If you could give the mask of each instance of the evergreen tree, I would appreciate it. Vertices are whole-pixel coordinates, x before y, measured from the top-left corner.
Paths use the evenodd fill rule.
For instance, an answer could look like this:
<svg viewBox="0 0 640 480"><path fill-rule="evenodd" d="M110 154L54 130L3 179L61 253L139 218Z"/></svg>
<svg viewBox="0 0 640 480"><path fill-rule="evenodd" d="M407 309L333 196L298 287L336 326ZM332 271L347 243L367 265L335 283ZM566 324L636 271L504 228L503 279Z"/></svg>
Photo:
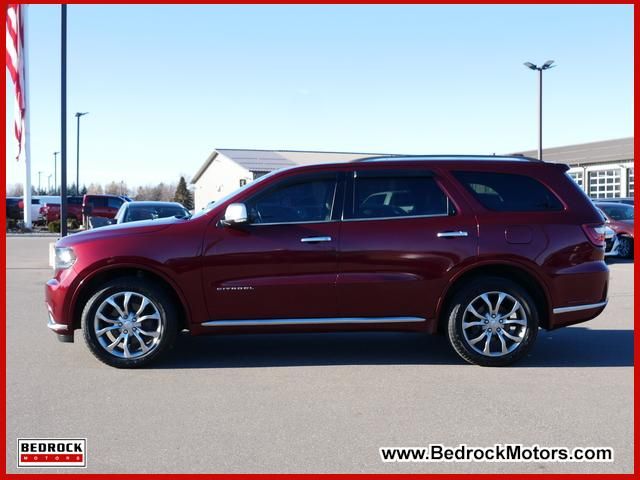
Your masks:
<svg viewBox="0 0 640 480"><path fill-rule="evenodd" d="M186 182L184 176L181 176L174 195L174 201L182 204L186 209L191 210L194 208L193 195L189 190Z"/></svg>

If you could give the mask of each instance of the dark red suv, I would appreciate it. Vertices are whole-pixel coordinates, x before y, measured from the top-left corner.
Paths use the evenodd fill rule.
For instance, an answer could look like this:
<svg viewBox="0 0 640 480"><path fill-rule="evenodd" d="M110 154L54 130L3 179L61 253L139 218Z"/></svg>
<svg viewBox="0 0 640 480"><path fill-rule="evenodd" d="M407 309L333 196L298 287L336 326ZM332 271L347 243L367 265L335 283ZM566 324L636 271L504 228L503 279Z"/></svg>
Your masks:
<svg viewBox="0 0 640 480"><path fill-rule="evenodd" d="M56 245L55 277L46 283L46 299L50 327L64 341L73 341L74 330L82 328L87 345L98 359L117 368L146 365L170 348L180 330L187 329L192 335L270 332L384 331L395 330L446 334L457 353L468 362L489 366L509 365L524 355L533 345L539 328L552 329L589 320L606 307L609 272L604 262L604 232L602 216L566 173L567 166L518 157L455 157L395 157L371 158L354 163L307 166L277 171L258 179L189 218L170 218L116 225L63 238Z"/></svg>

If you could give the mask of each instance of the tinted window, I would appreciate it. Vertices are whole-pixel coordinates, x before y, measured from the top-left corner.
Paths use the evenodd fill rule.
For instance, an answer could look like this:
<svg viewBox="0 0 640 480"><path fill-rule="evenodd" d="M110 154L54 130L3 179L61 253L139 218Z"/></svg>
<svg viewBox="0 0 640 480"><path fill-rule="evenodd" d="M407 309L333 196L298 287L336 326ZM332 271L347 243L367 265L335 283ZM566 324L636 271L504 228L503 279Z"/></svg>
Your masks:
<svg viewBox="0 0 640 480"><path fill-rule="evenodd" d="M247 202L247 208L252 223L300 223L318 221L327 221L331 218L336 186L336 181L334 175L330 178L314 178L286 183L255 197Z"/></svg>
<svg viewBox="0 0 640 480"><path fill-rule="evenodd" d="M529 177L521 175L484 172L454 172L456 177L486 209L497 211L520 211L524 212L537 211L551 211L562 210L562 204L547 188L537 181Z"/></svg>
<svg viewBox="0 0 640 480"><path fill-rule="evenodd" d="M81 197L68 197L68 199L67 201L69 205L82 205L82 202L83 198Z"/></svg>
<svg viewBox="0 0 640 480"><path fill-rule="evenodd" d="M422 175L418 172L409 172L405 175L400 176L386 175L376 172L376 176L367 176L365 172L356 174L353 195L353 213L346 218L364 219L369 218L382 218L412 216L445 215L450 213L450 205L447 197L430 175Z"/></svg>
<svg viewBox="0 0 640 480"><path fill-rule="evenodd" d="M107 205L110 209L111 208L119 209L120 207L124 202L121 198L108 197L107 201Z"/></svg>
<svg viewBox="0 0 640 480"><path fill-rule="evenodd" d="M105 197L96 196L92 196L87 198L87 204L88 204L94 207L106 207L107 205L107 198Z"/></svg>

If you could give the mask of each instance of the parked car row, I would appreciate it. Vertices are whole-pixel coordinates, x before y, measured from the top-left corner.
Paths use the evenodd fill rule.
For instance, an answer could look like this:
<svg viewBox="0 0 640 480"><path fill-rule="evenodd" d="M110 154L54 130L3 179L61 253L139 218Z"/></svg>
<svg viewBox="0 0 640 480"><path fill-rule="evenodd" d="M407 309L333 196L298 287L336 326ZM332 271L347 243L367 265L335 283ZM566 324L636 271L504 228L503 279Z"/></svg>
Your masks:
<svg viewBox="0 0 640 480"><path fill-rule="evenodd" d="M83 215L87 216L91 215L109 218L114 218L122 203L131 201L129 197L116 195L87 195L81 196L67 196L67 218L72 218L81 223ZM35 223L44 222L49 223L60 219L61 196L35 196L31 197L31 213L32 219ZM6 197L6 204L7 218L18 220L22 218L24 209L24 199L20 197Z"/></svg>

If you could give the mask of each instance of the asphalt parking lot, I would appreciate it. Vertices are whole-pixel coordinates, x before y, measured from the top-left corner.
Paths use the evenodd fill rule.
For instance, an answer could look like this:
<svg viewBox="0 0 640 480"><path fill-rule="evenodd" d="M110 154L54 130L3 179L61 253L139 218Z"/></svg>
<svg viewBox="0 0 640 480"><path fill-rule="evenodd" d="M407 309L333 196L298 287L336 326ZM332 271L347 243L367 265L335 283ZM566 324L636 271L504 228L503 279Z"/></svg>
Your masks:
<svg viewBox="0 0 640 480"><path fill-rule="evenodd" d="M611 262L610 306L592 322L552 332L542 332L530 356L512 368L482 368L464 364L448 346L445 338L410 334L344 334L240 336L181 338L171 355L151 369L131 371L112 369L94 359L77 333L75 344L60 344L47 328L42 284L52 275L48 263L48 238L7 237L7 471L16 473L16 439L20 437L87 437L88 472L104 473L189 472L197 473L256 472L349 472L353 473L438 472L599 472L632 473L633 464L633 263ZM382 446L421 446L431 443L488 447L496 443L538 444L548 446L611 446L616 450L614 463L441 463L415 464L381 463L378 450Z"/></svg>

